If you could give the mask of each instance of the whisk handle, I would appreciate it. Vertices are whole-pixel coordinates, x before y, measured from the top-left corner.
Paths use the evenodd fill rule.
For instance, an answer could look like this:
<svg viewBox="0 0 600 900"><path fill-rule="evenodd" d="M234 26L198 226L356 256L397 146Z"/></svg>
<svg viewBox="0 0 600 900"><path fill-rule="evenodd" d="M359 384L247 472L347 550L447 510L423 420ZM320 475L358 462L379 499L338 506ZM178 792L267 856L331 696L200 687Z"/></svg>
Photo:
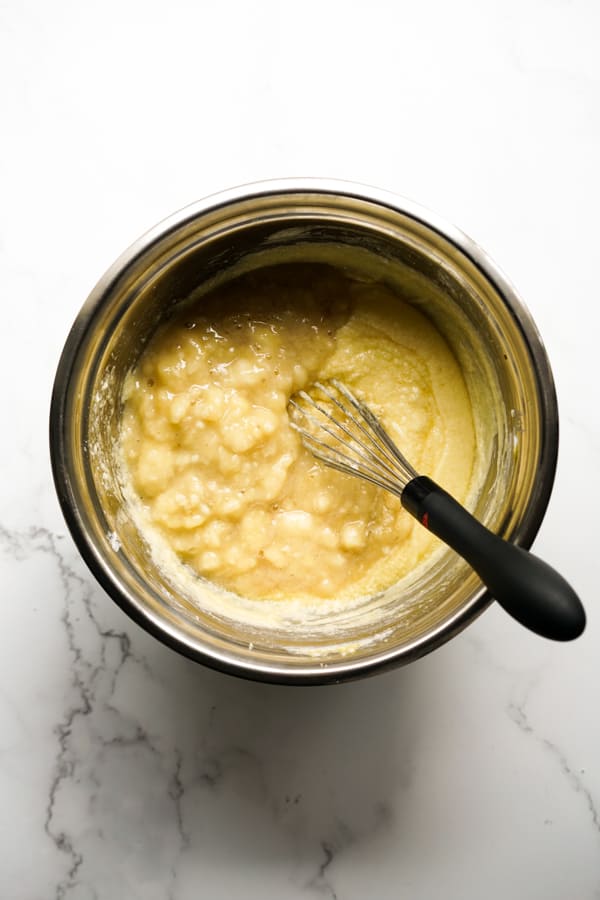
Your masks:
<svg viewBox="0 0 600 900"><path fill-rule="evenodd" d="M402 505L422 524L439 537L469 563L501 606L520 623L535 633L554 640L565 641L578 637L584 631L586 620L584 609L577 595L563 577L547 564L522 548L505 541L484 527L450 495L426 476L419 476L408 483L401 496Z"/></svg>

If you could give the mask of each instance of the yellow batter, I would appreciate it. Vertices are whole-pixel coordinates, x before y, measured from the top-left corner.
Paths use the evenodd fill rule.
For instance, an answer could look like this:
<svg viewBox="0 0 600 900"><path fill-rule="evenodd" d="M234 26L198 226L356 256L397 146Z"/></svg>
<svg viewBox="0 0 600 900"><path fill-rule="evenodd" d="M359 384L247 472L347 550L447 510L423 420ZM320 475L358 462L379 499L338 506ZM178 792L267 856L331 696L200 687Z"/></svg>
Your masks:
<svg viewBox="0 0 600 900"><path fill-rule="evenodd" d="M334 377L348 384L373 409L417 471L431 476L462 501L468 494L474 459L474 430L469 396L458 364L441 335L424 315L382 285L357 282L328 267L285 265L248 275L204 298L158 331L124 384L121 448L125 487L138 498L146 522L173 548L180 560L217 585L251 599L319 599L361 596L387 587L416 568L435 550L434 539L403 510L397 498L378 488L316 462L290 425L287 408L290 395L316 381Z"/></svg>

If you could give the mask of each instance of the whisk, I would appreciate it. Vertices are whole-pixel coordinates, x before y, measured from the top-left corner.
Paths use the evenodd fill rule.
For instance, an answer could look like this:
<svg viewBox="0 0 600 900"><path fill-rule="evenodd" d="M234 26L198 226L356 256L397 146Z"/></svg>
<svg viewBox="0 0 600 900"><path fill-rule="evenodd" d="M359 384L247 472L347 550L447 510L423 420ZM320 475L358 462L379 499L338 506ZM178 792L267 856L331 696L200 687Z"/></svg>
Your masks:
<svg viewBox="0 0 600 900"><path fill-rule="evenodd" d="M566 580L546 563L527 551L502 539L483 526L449 494L427 476L419 475L405 458L373 412L342 383L334 379L325 383L316 382L310 392L300 390L290 401L292 426L301 436L304 444L314 456L330 467L366 480L395 494L407 511L469 563L492 595L509 614L531 631L548 638L564 641L578 637L585 628L586 617L581 602Z"/></svg>

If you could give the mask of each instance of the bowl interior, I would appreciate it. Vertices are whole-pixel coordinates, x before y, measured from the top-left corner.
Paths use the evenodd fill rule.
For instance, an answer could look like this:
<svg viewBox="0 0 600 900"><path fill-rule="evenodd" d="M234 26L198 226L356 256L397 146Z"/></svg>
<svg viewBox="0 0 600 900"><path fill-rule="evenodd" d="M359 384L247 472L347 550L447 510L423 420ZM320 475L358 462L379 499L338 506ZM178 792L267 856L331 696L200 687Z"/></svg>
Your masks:
<svg viewBox="0 0 600 900"><path fill-rule="evenodd" d="M159 323L193 293L199 301L209 289L254 268L288 262L325 263L340 267L353 277L384 282L403 298L419 306L446 337L461 365L474 407L480 478L470 504L477 517L504 538L529 546L538 528L551 490L556 454L556 411L551 377L539 338L526 312L488 261L463 236L444 233L420 217L362 197L339 194L279 192L189 209L140 241L107 274L89 298L66 344L55 388L53 454L57 488L70 525L87 562L118 603L146 627L187 654L222 668L270 680L337 680L418 656L450 637L485 606L487 598L477 577L451 550L442 551L429 571L344 610L327 603L318 614L300 615L280 604L268 629L251 603L227 596L190 576L186 584L172 584L157 564L131 521L123 500L115 454L123 380ZM199 589L207 601L200 607L195 599Z"/></svg>

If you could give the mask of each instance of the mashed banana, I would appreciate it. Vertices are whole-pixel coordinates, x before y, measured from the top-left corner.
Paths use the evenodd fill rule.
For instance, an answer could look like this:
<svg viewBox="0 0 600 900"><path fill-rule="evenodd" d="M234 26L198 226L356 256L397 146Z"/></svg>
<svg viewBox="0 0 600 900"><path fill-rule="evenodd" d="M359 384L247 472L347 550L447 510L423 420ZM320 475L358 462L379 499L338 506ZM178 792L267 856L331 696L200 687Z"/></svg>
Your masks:
<svg viewBox="0 0 600 900"><path fill-rule="evenodd" d="M336 377L350 386L374 410L417 471L431 476L462 501L468 495L474 460L474 427L468 393L458 363L442 336L424 315L383 285L358 282L324 266L302 267L287 265L247 275L192 304L158 331L125 382L120 448L126 493L133 495L149 532L158 532L187 566L217 585L251 599L319 599L362 596L390 586L426 560L435 551L435 539L403 510L397 498L359 479L336 472L315 461L289 423L287 404L292 394L316 381Z"/></svg>

